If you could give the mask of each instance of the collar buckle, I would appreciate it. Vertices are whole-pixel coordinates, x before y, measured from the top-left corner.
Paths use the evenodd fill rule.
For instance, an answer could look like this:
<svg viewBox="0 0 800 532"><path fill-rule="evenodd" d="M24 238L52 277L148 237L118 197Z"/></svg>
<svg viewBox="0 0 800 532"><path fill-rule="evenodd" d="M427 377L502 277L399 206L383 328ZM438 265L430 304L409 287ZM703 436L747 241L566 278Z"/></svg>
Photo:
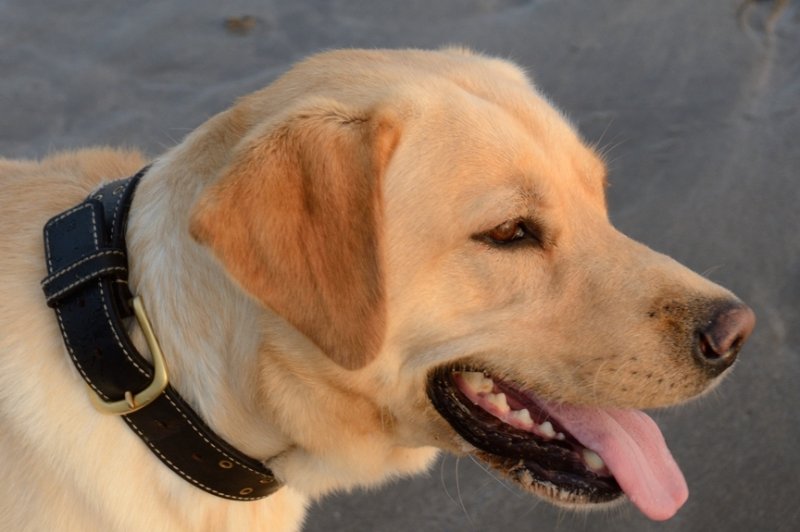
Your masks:
<svg viewBox="0 0 800 532"><path fill-rule="evenodd" d="M169 383L168 373L165 359L146 312L141 296L135 296L131 302L135 317L142 331L152 356L153 372L152 380L148 386L136 394L130 391L126 391L122 400L114 401L107 401L101 398L93 388L87 386L90 398L95 409L104 414L115 415L126 415L146 407L162 394Z"/></svg>

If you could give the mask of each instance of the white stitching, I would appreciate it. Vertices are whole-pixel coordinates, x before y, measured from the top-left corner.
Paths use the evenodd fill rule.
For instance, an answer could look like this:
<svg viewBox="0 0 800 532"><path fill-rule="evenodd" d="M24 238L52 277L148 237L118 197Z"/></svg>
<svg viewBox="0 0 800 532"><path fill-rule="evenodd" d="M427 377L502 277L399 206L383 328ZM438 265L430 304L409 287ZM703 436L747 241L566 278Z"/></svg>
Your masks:
<svg viewBox="0 0 800 532"><path fill-rule="evenodd" d="M98 234L96 220L96 213L94 209L90 211L91 213L92 231L93 235L93 239L95 250L99 250Z"/></svg>
<svg viewBox="0 0 800 532"><path fill-rule="evenodd" d="M111 320L110 313L106 304L102 283L98 282L100 293L101 301L103 308L109 327L112 332L119 347L125 355L129 362L145 377L149 378L150 374L141 367L130 355L123 345Z"/></svg>
<svg viewBox="0 0 800 532"><path fill-rule="evenodd" d="M76 357L72 346L66 333L60 308L56 307L56 312L60 328L69 354L75 365L84 378L84 380L99 396L105 400L109 400L109 397L106 395L94 385Z"/></svg>
<svg viewBox="0 0 800 532"><path fill-rule="evenodd" d="M122 203L123 203L122 198L117 198L116 204L113 215L112 220L111 235L112 239L116 238L116 226L117 216ZM123 184L118 184L115 190L120 187L123 187L123 193L125 188ZM111 183L119 183L124 180L118 180ZM111 193L112 197L115 197L114 190L112 190ZM124 241L125 234L120 240Z"/></svg>
<svg viewBox="0 0 800 532"><path fill-rule="evenodd" d="M108 308L106 304L104 291L101 283L99 283L101 301L108 325L114 336L118 346L122 351L129 362L138 370L140 374L148 378L150 377L149 372L143 369L128 352L123 345L112 322ZM118 211L121 201L117 201L114 218L116 218L116 212ZM93 227L95 235L95 243L97 240L96 227ZM112 220L112 226L113 224L113 218Z"/></svg>
<svg viewBox="0 0 800 532"><path fill-rule="evenodd" d="M53 219L49 220L45 226L45 235L48 266L52 271L52 263L50 249L48 228L53 224L64 219L69 216L76 213L85 208L91 208L92 206L84 203L65 212ZM96 230L94 240L96 245L97 243ZM93 227L94 225L94 217L92 216Z"/></svg>
<svg viewBox="0 0 800 532"><path fill-rule="evenodd" d="M105 301L105 296L102 284L99 280L97 284L100 292L100 297L104 312L109 326L119 347L123 352L130 363L144 376L149 378L149 374L144 370L134 361L123 345L112 323L109 311ZM102 398L108 400L108 396L103 393L92 382L76 357L73 349L70 343L64 327L60 309L56 307L56 311L61 329L70 355L78 369L92 389L96 391ZM91 205L83 203L82 205L69 210L48 222L46 227L80 211L85 208L90 208L90 219L92 223L92 232L95 249L99 248L95 212ZM49 232L45 231L46 248L48 251L48 263L51 270L52 264L49 254L50 249ZM75 282L58 293L48 298L48 301L62 292L72 287ZM100 271L113 269L121 267L111 267ZM76 282L78 283L84 281L87 277Z"/></svg>
<svg viewBox="0 0 800 532"><path fill-rule="evenodd" d="M83 203L70 209L62 213L56 217L48 221L47 226L51 225L77 212L82 209L92 207L91 204Z"/></svg>
<svg viewBox="0 0 800 532"><path fill-rule="evenodd" d="M144 376L150 378L148 372L141 368L125 349L113 325L108 308L105 301L105 296L102 283L98 281L98 285L101 301L108 325L112 332L119 347L123 352L130 363ZM95 249L99 249L97 227L94 208L93 210L90 204L84 204L66 212L50 221L47 225L61 220L73 213L85 208L90 208L93 238L95 245ZM46 231L46 246L49 250L49 235ZM74 284L69 286L65 290L71 288ZM112 268L120 268L118 267L111 267L104 270ZM87 278L85 278L77 282L81 282ZM76 361L76 365L80 366ZM81 372L85 375L81 368ZM97 387L91 386L95 389ZM52 270L52 264L50 266Z"/></svg>
<svg viewBox="0 0 800 532"><path fill-rule="evenodd" d="M41 281L41 284L44 285L53 281L59 277L78 267L79 266L84 263L95 258L107 255L118 255L123 257L125 256L124 252L117 250L107 250L92 254L53 274Z"/></svg>
<svg viewBox="0 0 800 532"><path fill-rule="evenodd" d="M257 471L237 460L235 457L231 456L223 450L219 448L202 433L184 413L171 399L168 394L163 394L173 407L184 419L191 427L208 445L221 454L241 467L259 476L265 476L262 472Z"/></svg>
<svg viewBox="0 0 800 532"><path fill-rule="evenodd" d="M108 400L108 396L106 395L93 384L75 355L74 350L70 342L64 326L63 319L60 308L56 307L56 313L60 328L70 357L79 371L83 376L86 383L103 399ZM91 205L83 204L63 213L57 217L51 220L46 224L46 228L54 223L64 219L69 216L76 213L85 208L91 208ZM50 253L50 249L49 232L45 230L45 240L48 264L49 268L52 269L52 263Z"/></svg>
<svg viewBox="0 0 800 532"><path fill-rule="evenodd" d="M125 348L120 339L114 326L113 325L108 308L105 301L105 295L102 283L98 282L98 286L99 288L101 301L108 325L114 336L118 346L122 351L130 363L138 370L140 374L148 378L150 377L149 373L140 366L131 356ZM94 216L92 216L93 228L93 233L96 247L98 240Z"/></svg>
<svg viewBox="0 0 800 532"><path fill-rule="evenodd" d="M127 417L125 419L134 429L151 449L155 453L176 472L184 478L194 484L209 492L222 497L244 501L252 501L262 499L262 496L256 497L240 497L220 492L207 486L186 473L170 460L157 448L152 444L131 418Z"/></svg>
<svg viewBox="0 0 800 532"><path fill-rule="evenodd" d="M49 302L67 292L74 287L88 280L90 280L94 277L110 271L125 271L127 268L123 266L113 266L104 268L91 273L77 280L49 296L46 300Z"/></svg>

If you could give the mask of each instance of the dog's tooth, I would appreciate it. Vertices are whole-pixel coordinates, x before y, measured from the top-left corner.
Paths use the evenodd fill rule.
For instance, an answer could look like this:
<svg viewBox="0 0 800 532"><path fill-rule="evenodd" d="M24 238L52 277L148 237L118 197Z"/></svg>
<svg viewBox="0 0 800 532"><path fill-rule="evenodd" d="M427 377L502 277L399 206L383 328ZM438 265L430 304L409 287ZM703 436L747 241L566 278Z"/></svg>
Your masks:
<svg viewBox="0 0 800 532"><path fill-rule="evenodd" d="M556 432L555 438L558 440L565 440L565 436L562 432L558 432L557 434Z"/></svg>
<svg viewBox="0 0 800 532"><path fill-rule="evenodd" d="M491 392L494 386L493 380L486 378L482 372L461 372L460 374L464 382L470 389L472 391L479 394L483 394Z"/></svg>
<svg viewBox="0 0 800 532"><path fill-rule="evenodd" d="M476 372L461 372L460 376L465 384L469 389L473 391L477 391L484 377L482 373Z"/></svg>
<svg viewBox="0 0 800 532"><path fill-rule="evenodd" d="M488 393L487 398L488 402L492 405L502 414L507 414L510 410L506 397L504 393L492 394L494 393Z"/></svg>
<svg viewBox="0 0 800 532"><path fill-rule="evenodd" d="M546 421L539 425L539 429L543 435L547 437L552 438L556 435L556 433L550 421Z"/></svg>
<svg viewBox="0 0 800 532"><path fill-rule="evenodd" d="M588 467L594 471L599 471L605 468L605 464L601 457L596 453L588 449L584 449L582 453L584 461Z"/></svg>
<svg viewBox="0 0 800 532"><path fill-rule="evenodd" d="M511 411L509 415L509 420L516 421L518 425L524 428L529 428L533 426L533 421L528 410L529 409L523 409L519 410L515 410Z"/></svg>

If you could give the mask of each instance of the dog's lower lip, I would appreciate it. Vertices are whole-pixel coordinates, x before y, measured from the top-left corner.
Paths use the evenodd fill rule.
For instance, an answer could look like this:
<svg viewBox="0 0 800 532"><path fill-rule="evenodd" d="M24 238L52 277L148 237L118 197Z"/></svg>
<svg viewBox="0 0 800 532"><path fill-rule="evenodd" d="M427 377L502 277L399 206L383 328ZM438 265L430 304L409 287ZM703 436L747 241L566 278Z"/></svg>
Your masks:
<svg viewBox="0 0 800 532"><path fill-rule="evenodd" d="M481 373L451 367L437 369L431 376L428 389L432 403L442 416L465 440L476 448L475 454L490 465L529 489L557 501L578 504L607 502L622 497L622 490L596 455L582 445L532 401L510 384L497 380L491 380L491 391L488 382L479 380ZM531 420L527 420L523 410L527 410ZM473 385L484 388L473 388L467 381Z"/></svg>

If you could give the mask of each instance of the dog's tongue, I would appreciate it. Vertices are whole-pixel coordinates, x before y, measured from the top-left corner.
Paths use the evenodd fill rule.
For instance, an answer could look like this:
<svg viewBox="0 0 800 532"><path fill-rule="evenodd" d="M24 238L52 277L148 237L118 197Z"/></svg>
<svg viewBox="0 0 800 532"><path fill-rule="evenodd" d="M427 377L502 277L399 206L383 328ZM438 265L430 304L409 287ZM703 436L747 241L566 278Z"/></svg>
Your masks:
<svg viewBox="0 0 800 532"><path fill-rule="evenodd" d="M599 454L630 500L648 517L655 520L664 520L672 517L688 498L688 489L682 473L673 458L656 423L642 411L632 410L587 408L566 405L548 405L547 409L562 426L584 445Z"/></svg>

